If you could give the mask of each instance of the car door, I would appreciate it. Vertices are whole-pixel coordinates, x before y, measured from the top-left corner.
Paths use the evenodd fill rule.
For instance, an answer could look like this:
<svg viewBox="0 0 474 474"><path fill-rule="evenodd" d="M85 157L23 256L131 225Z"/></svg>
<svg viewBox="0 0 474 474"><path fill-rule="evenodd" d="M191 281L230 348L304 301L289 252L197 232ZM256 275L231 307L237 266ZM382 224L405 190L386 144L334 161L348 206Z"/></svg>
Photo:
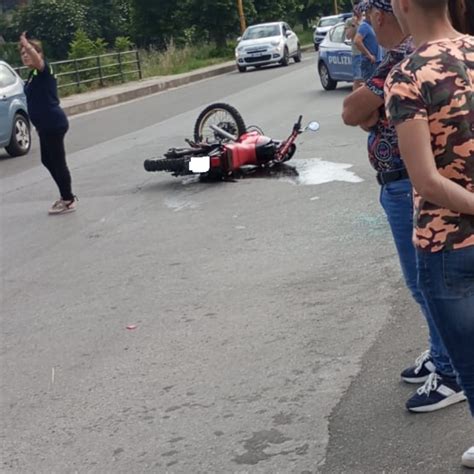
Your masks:
<svg viewBox="0 0 474 474"><path fill-rule="evenodd" d="M338 37L340 36L340 32L336 26L328 30L327 36L324 42L323 41L326 51L326 60L330 76L334 79L339 80L340 78L341 65L340 63L339 48L338 50L339 42Z"/></svg>
<svg viewBox="0 0 474 474"><path fill-rule="evenodd" d="M0 64L0 143L8 144L10 137L13 117L11 116L10 109L11 103L16 95L15 91L18 80L16 75L4 64Z"/></svg>
<svg viewBox="0 0 474 474"><path fill-rule="evenodd" d="M342 80L352 80L352 59L351 46L346 43L345 31L345 27L344 23L340 23L331 29L329 33L330 45L330 50L328 53L328 59L330 74L333 79Z"/></svg>
<svg viewBox="0 0 474 474"><path fill-rule="evenodd" d="M298 40L297 36L292 30L288 24L284 23L283 27L285 35L289 35L287 37L287 42L290 55L294 55L295 54L297 50Z"/></svg>

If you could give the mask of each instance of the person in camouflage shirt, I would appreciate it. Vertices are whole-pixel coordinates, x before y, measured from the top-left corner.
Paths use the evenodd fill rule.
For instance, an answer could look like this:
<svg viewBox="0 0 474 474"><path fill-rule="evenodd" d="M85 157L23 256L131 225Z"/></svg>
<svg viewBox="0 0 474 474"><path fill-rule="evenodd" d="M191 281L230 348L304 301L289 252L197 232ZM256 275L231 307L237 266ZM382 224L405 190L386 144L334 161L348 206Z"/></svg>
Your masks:
<svg viewBox="0 0 474 474"><path fill-rule="evenodd" d="M391 70L414 50L412 38L404 33L393 13L390 0L367 0L366 14L370 19L378 41L387 51L382 62L368 81L344 100L343 119L347 125L358 125L368 129L368 154L370 163L377 173L377 180L380 185L379 199L387 218L398 254L403 275L407 286L425 318L429 329L429 350L424 351L416 360L414 365L408 367L401 372L401 377L404 382L415 384L427 383L430 375L435 371L438 376L435 388L429 380L430 391L425 387L421 387L406 401L406 409L415 412L431 412L465 400L463 391L456 379L456 374L418 284L417 277L416 252L412 241L413 219L413 204L412 187L399 148L395 127L389 123L384 107L384 84Z"/></svg>
<svg viewBox="0 0 474 474"><path fill-rule="evenodd" d="M418 278L423 294L459 377L474 417L474 37L461 34L450 25L447 6L448 0L392 0L394 11L404 31L412 33L417 50L392 70L385 85L386 109L388 117L396 127L401 151L415 190L415 218L414 241L417 248ZM461 461L468 467L474 467L474 447L465 452Z"/></svg>

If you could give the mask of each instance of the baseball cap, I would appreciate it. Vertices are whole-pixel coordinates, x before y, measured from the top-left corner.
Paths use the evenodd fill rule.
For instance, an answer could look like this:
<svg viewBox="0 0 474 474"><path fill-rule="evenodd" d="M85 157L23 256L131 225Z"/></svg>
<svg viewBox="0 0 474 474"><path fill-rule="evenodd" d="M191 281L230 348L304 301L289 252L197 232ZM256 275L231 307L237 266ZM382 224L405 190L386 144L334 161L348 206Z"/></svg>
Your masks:
<svg viewBox="0 0 474 474"><path fill-rule="evenodd" d="M366 0L364 3L366 4L364 12L366 9L373 7L378 9L389 13L393 13L392 5L391 4L391 0Z"/></svg>

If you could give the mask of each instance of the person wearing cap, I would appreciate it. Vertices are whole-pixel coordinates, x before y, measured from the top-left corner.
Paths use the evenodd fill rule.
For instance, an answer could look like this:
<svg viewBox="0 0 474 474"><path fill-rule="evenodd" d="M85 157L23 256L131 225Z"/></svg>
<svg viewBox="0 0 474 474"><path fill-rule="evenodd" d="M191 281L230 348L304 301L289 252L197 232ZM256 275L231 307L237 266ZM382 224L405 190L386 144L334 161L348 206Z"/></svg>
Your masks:
<svg viewBox="0 0 474 474"><path fill-rule="evenodd" d="M367 81L371 76L382 59L383 53L382 49L379 47L376 36L369 19L366 14L366 16L360 23L354 38L354 44L362 54L361 63L361 73L363 81ZM368 4L367 0L365 0L357 5L356 7L361 13L366 11Z"/></svg>
<svg viewBox="0 0 474 474"><path fill-rule="evenodd" d="M368 0L366 14L370 18L379 42L388 51L383 61L366 84L345 99L343 107L343 120L347 125L360 126L369 131L368 142L369 161L376 171L377 180L380 185L380 202L384 210L391 229L406 284L425 317L429 332L429 349L419 356L413 365L402 371L401 378L408 383L425 383L407 400L406 407L411 412L431 412L461 401L465 400L465 395L456 380L456 375L446 349L438 332L432 316L418 285L417 278L416 253L412 240L413 224L413 207L412 188L399 147L395 129L388 121L384 108L384 84L392 68L414 50L411 38L403 32L393 12L390 0Z"/></svg>
<svg viewBox="0 0 474 474"><path fill-rule="evenodd" d="M393 9L404 33L412 35L416 50L392 70L385 83L385 104L388 117L396 129L400 148L415 191L415 219L414 240L416 248L419 285L439 333L454 365L474 417L474 37L459 32L452 26L448 12L448 0L392 0ZM463 454L461 463L474 469L474 445Z"/></svg>

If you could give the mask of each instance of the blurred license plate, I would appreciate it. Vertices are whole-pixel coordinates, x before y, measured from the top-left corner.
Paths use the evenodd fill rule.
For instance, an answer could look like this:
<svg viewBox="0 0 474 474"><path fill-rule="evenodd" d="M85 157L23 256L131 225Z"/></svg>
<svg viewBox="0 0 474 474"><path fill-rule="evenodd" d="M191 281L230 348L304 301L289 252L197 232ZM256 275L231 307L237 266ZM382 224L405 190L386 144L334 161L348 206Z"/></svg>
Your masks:
<svg viewBox="0 0 474 474"><path fill-rule="evenodd" d="M208 156L204 156L202 157L192 157L190 160L189 166L189 170L194 173L204 173L210 170L210 157Z"/></svg>

